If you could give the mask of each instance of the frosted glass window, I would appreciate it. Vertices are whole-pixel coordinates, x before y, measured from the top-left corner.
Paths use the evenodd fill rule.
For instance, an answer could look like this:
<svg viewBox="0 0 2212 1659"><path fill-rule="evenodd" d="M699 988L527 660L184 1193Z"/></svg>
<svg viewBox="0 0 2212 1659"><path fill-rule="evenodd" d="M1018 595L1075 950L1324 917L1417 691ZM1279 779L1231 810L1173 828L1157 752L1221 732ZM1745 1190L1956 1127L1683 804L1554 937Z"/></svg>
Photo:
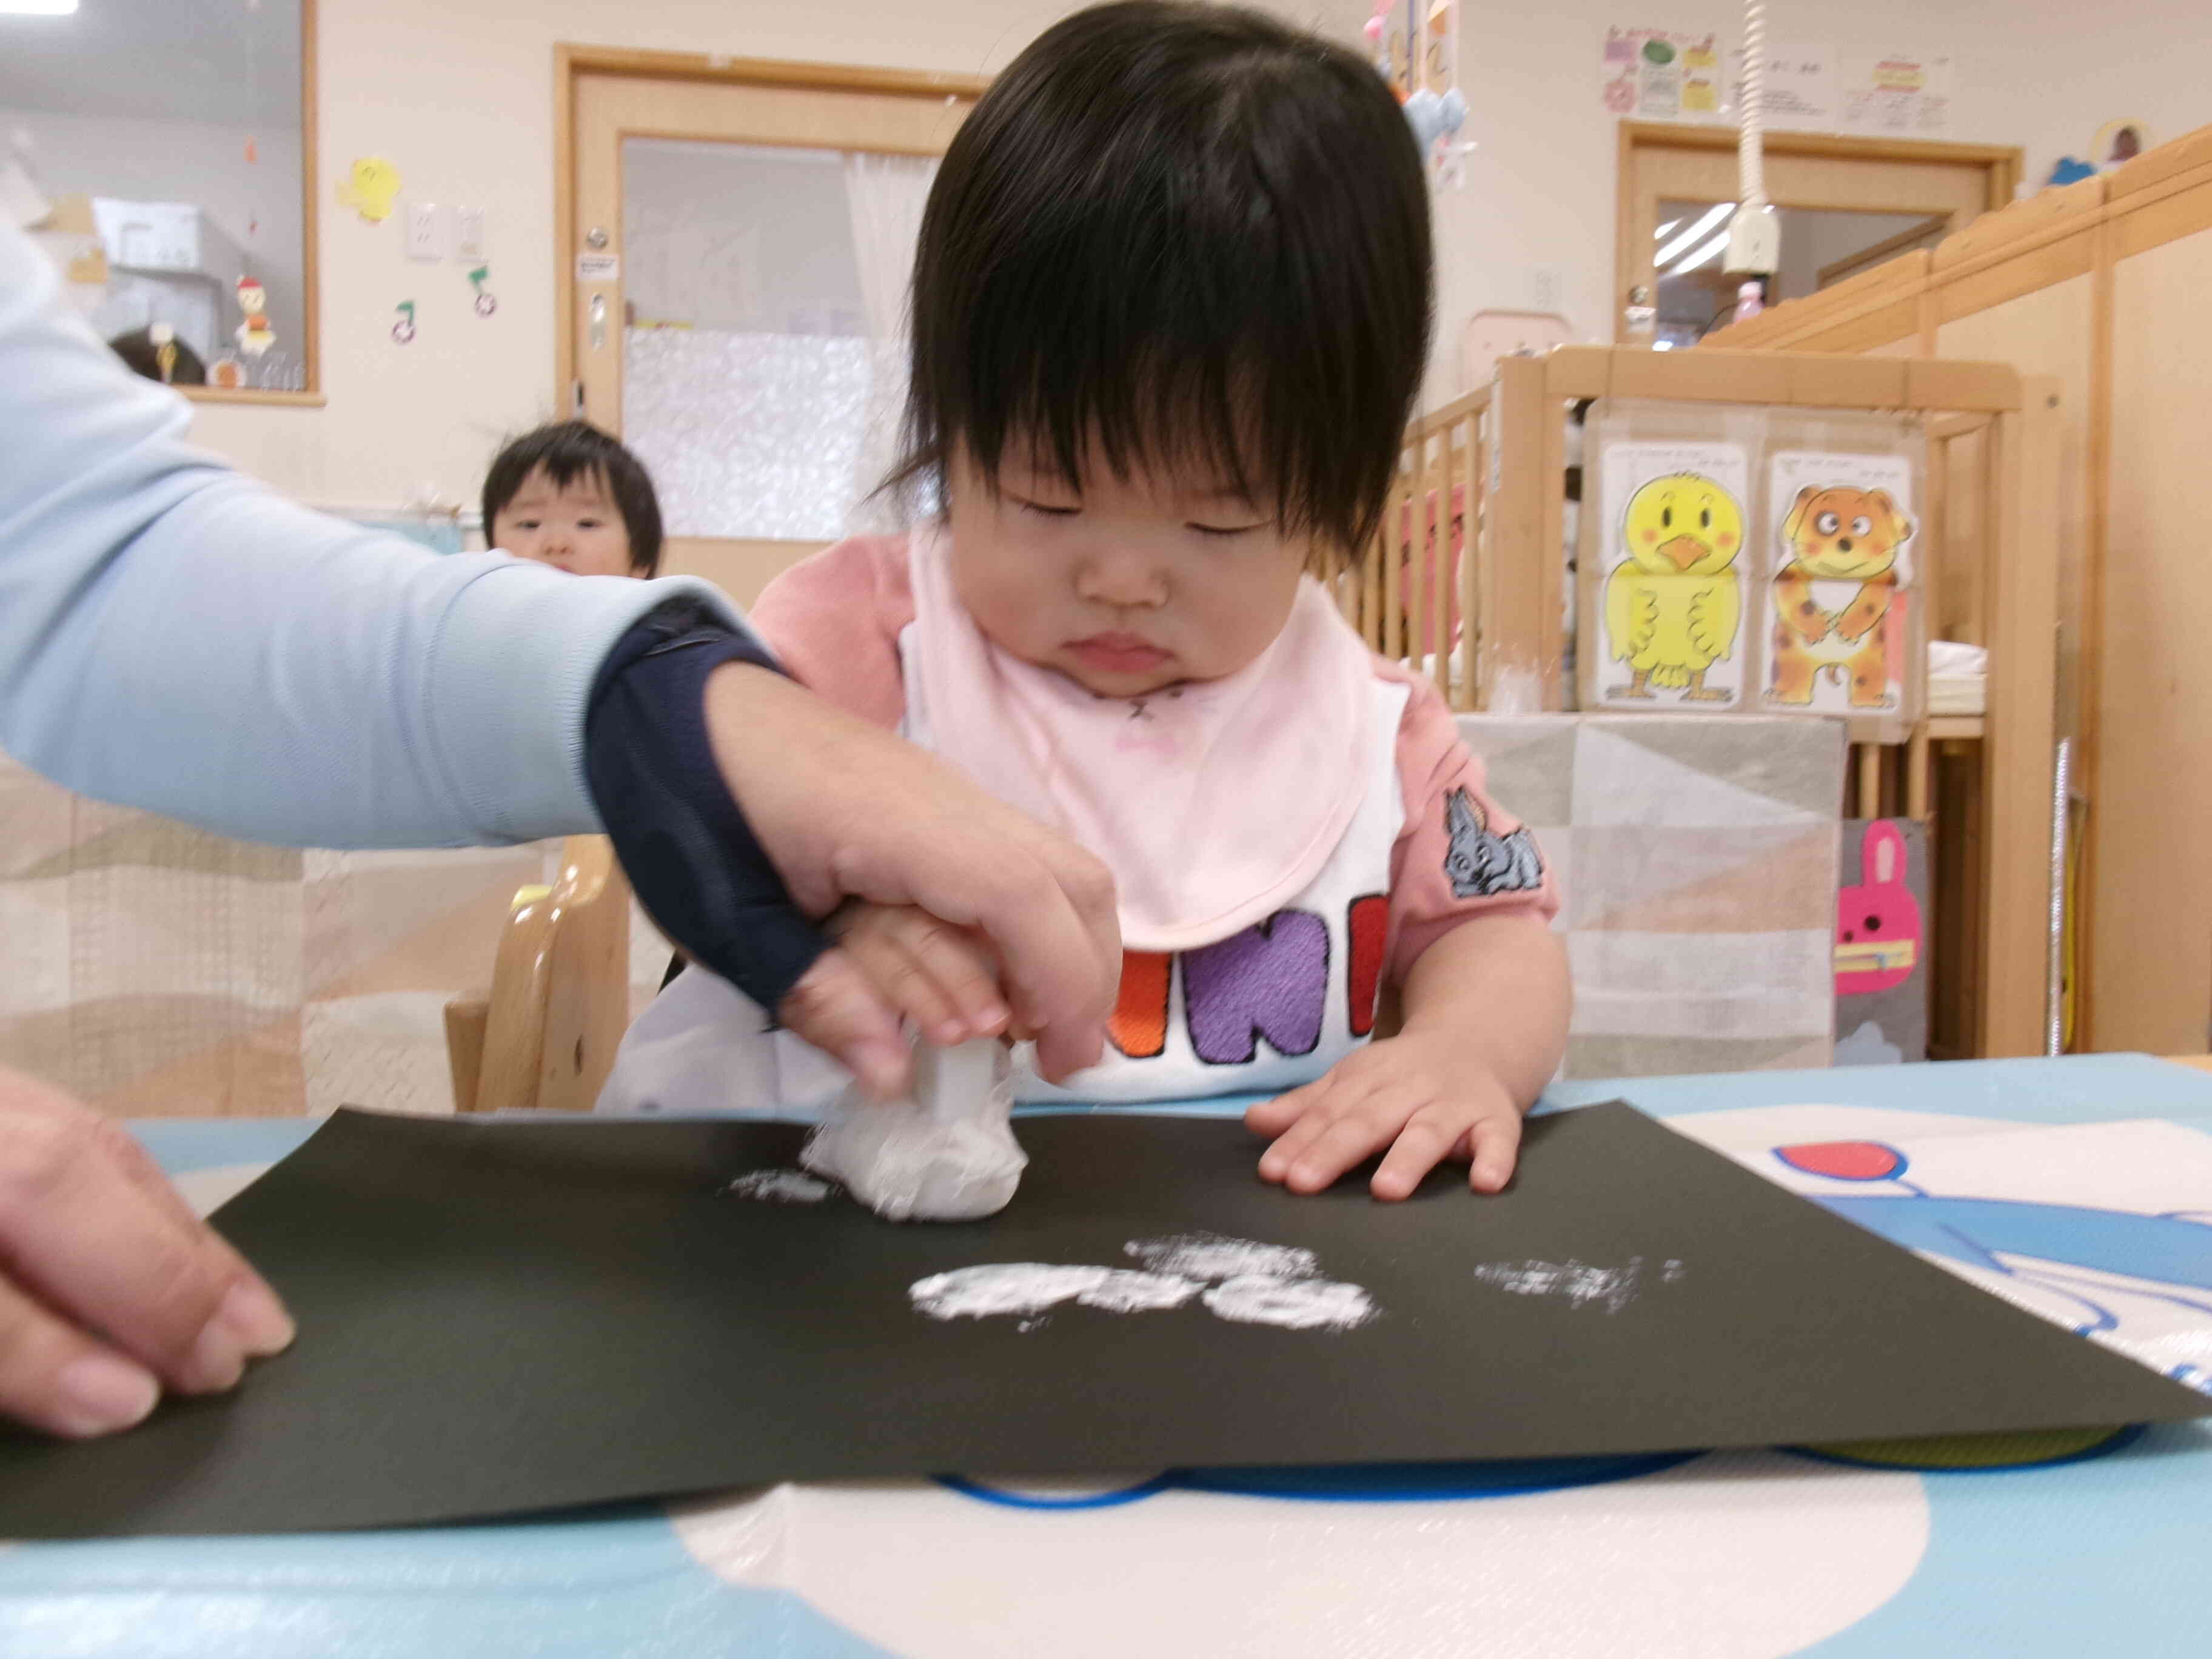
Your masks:
<svg viewBox="0 0 2212 1659"><path fill-rule="evenodd" d="M828 540L847 532L890 459L889 440L903 394L902 310L915 234L934 163L912 158L633 137L623 143L625 343L623 434L654 474L670 534L737 538Z"/></svg>

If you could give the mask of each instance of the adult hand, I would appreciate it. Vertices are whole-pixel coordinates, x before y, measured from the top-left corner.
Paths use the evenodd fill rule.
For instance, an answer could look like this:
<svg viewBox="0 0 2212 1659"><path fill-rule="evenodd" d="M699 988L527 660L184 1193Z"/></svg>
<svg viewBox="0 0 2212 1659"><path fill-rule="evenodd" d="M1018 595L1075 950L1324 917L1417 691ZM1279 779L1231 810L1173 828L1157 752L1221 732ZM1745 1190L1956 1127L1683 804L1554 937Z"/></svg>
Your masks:
<svg viewBox="0 0 2212 1659"><path fill-rule="evenodd" d="M799 906L823 915L849 897L918 908L988 939L998 959L1015 1027L1036 1033L1039 1070L1053 1081L1098 1061L1120 981L1121 954L1111 876L1096 858L981 790L921 747L842 712L776 674L732 663L714 672L707 689L708 728L727 786ZM787 1000L785 1018L800 1035L849 1062L878 1090L903 1085L905 1063L896 1012L849 961L831 951Z"/></svg>
<svg viewBox="0 0 2212 1659"><path fill-rule="evenodd" d="M150 1413L164 1387L187 1393L220 1392L237 1383L249 1358L276 1353L291 1342L295 1326L271 1290L235 1252L197 1218L137 1142L121 1127L35 1079L0 1068L0 1413L58 1434L88 1437L132 1425Z"/></svg>

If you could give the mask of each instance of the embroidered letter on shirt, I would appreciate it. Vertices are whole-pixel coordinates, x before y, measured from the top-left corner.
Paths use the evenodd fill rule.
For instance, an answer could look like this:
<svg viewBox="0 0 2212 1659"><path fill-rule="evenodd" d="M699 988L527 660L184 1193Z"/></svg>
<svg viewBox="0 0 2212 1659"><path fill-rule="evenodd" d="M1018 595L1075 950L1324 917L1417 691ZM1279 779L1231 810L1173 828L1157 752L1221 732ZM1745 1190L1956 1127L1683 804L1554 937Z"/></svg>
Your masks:
<svg viewBox="0 0 2212 1659"><path fill-rule="evenodd" d="M1481 809L1466 789L1455 790L1446 799L1446 826L1449 841L1443 864L1455 896L1465 899L1540 889L1544 878L1542 863L1533 837L1525 827L1503 837L1490 830Z"/></svg>
<svg viewBox="0 0 2212 1659"><path fill-rule="evenodd" d="M1310 1054L1320 1041L1328 991L1329 938L1323 919L1309 912L1286 908L1235 936L1182 955L1187 1019L1194 1049L1200 1060L1210 1065L1243 1065L1254 1060L1261 1036L1282 1055Z"/></svg>
<svg viewBox="0 0 2212 1659"><path fill-rule="evenodd" d="M1109 1023L1109 1036L1115 1047L1128 1058L1146 1059L1159 1056L1165 1048L1173 957L1170 953L1125 951L1117 1006Z"/></svg>
<svg viewBox="0 0 2212 1659"><path fill-rule="evenodd" d="M1350 951L1347 996L1348 1030L1354 1037L1364 1037L1372 1032L1376 1021L1388 935L1389 901L1387 895L1368 895L1353 900L1348 908L1347 922Z"/></svg>

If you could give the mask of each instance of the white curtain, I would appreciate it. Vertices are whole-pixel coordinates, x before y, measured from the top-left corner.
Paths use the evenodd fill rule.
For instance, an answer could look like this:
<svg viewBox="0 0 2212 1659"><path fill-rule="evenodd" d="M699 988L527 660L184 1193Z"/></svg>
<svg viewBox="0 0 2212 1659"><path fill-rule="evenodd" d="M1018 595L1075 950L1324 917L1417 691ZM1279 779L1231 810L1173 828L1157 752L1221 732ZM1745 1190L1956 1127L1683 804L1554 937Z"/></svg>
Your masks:
<svg viewBox="0 0 2212 1659"><path fill-rule="evenodd" d="M934 158L852 152L844 156L844 174L861 292L871 337L871 384L854 478L855 507L848 516L848 530L858 531L895 529L903 521L899 501L872 494L896 458L908 380L908 304L914 261L923 210L939 165Z"/></svg>

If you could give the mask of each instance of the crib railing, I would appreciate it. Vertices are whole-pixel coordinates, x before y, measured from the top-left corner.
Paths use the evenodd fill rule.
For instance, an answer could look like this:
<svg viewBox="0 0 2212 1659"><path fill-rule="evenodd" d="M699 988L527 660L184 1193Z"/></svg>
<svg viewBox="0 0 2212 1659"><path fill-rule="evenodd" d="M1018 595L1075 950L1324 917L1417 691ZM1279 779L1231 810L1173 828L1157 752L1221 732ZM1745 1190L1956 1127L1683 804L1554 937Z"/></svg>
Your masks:
<svg viewBox="0 0 2212 1659"><path fill-rule="evenodd" d="M1569 706L1565 664L1567 409L1577 401L1605 397L1809 410L1911 410L1929 417L1927 533L1922 567L1929 614L1949 618L1947 634L1990 647L1987 714L1982 718L1921 718L1902 741L1856 720L1846 809L1855 817L1906 814L1936 823L1939 860L1959 874L1963 908L1956 967L1971 986L1956 1053L2029 1054L2041 1051L2051 988L2044 972L2050 882L2057 549L2057 382L2024 379L2009 364L1791 353L1567 347L1539 357L1502 360L1490 385L1410 422L1382 525L1358 558L1331 574L1340 606L1373 649L1431 676L1455 710L1491 709L1508 675L1540 709Z"/></svg>

